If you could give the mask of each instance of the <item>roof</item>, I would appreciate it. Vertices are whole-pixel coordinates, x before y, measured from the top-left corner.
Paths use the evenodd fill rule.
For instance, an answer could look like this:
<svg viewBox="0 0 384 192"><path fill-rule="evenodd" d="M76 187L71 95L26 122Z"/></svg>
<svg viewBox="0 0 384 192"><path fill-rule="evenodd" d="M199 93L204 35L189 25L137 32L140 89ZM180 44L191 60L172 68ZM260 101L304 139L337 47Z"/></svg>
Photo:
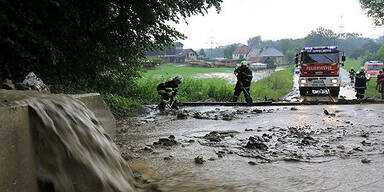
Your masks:
<svg viewBox="0 0 384 192"><path fill-rule="evenodd" d="M184 56L190 53L190 52L194 52L197 56L198 55L194 50L190 49L182 49L184 50L180 53L179 54L179 55Z"/></svg>
<svg viewBox="0 0 384 192"><path fill-rule="evenodd" d="M185 45L181 44L183 43L177 42L173 45L175 45L175 47L183 47Z"/></svg>
<svg viewBox="0 0 384 192"><path fill-rule="evenodd" d="M260 54L260 56L269 57L284 57L284 54L282 53L278 50L274 48L267 48L263 50Z"/></svg>
<svg viewBox="0 0 384 192"><path fill-rule="evenodd" d="M240 47L239 47L236 49L235 50L233 53L234 54L248 54L250 52L251 48L252 47L246 46L245 45Z"/></svg>

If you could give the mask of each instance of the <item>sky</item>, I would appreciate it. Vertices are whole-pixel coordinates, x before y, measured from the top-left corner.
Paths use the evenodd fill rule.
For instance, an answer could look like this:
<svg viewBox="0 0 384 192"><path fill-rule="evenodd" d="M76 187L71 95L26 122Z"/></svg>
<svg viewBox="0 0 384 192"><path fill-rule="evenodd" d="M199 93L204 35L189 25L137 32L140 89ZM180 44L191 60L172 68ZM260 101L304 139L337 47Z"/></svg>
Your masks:
<svg viewBox="0 0 384 192"><path fill-rule="evenodd" d="M374 26L372 19L367 17L358 0L223 0L221 12L217 14L215 9L210 9L208 13L204 16L198 15L187 18L188 25L183 22L173 25L176 29L186 35L188 39L180 41L184 44L184 48L191 48L196 50L202 48L207 48L236 43L246 44L247 40L252 37L259 35L265 40L277 40L287 38L302 38L320 26L338 32L353 32L361 34L364 37L376 38L384 34L384 27L380 27Z"/></svg>

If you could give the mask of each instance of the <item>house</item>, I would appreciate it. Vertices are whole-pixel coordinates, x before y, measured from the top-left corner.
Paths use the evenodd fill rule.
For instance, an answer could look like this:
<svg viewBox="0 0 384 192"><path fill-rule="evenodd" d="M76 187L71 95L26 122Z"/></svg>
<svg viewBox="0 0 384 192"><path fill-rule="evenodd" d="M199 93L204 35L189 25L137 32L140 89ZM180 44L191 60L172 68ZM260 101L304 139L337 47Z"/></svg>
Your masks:
<svg viewBox="0 0 384 192"><path fill-rule="evenodd" d="M268 60L274 60L275 63L279 65L286 64L287 64L287 60L284 54L282 53L278 50L274 48L260 48L262 49L256 48L252 48L246 58L246 59L252 63L265 63L267 59Z"/></svg>
<svg viewBox="0 0 384 192"><path fill-rule="evenodd" d="M248 46L244 45L242 46L241 46L236 49L235 50L232 54L232 58L235 59L242 59L247 58L248 55L252 48Z"/></svg>
<svg viewBox="0 0 384 192"><path fill-rule="evenodd" d="M185 61L187 61L196 60L198 55L197 52L193 51L195 50L189 49L185 49L180 53L178 54L179 56L184 57Z"/></svg>

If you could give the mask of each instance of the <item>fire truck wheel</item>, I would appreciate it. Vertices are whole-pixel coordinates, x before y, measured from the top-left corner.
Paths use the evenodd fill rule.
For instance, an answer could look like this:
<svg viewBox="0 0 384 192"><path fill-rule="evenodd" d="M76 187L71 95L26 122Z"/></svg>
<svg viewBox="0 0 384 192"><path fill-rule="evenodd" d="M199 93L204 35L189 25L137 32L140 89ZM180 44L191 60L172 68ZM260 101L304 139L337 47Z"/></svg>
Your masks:
<svg viewBox="0 0 384 192"><path fill-rule="evenodd" d="M340 89L341 88L331 88L330 91L330 95L334 97L338 97Z"/></svg>
<svg viewBox="0 0 384 192"><path fill-rule="evenodd" d="M307 93L307 89L303 88L299 88L300 96L305 96Z"/></svg>

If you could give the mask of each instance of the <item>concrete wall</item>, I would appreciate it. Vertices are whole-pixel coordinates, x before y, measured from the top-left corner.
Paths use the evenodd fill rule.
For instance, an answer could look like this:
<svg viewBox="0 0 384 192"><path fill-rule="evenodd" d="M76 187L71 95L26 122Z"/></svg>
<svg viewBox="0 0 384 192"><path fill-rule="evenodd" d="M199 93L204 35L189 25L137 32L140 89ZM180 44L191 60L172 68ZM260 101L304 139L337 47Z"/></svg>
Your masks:
<svg viewBox="0 0 384 192"><path fill-rule="evenodd" d="M31 117L27 106L15 105L14 102L16 101L30 98L32 94L23 94L26 92L16 91L8 91L0 90L0 192L22 192L26 191L31 192L38 192L37 185L35 162L31 133ZM116 127L115 120L111 112L99 94L86 94L84 95L74 95L73 97L82 101L88 108L94 112L96 117L102 124L108 134L114 135L116 131ZM36 93L36 95L41 95Z"/></svg>
<svg viewBox="0 0 384 192"><path fill-rule="evenodd" d="M16 107L10 107L6 108L2 107L0 109L0 178L0 192L20 192L24 191L33 192L37 192L37 182L36 178L32 142L30 128L30 124L28 108L27 106L20 106Z"/></svg>

